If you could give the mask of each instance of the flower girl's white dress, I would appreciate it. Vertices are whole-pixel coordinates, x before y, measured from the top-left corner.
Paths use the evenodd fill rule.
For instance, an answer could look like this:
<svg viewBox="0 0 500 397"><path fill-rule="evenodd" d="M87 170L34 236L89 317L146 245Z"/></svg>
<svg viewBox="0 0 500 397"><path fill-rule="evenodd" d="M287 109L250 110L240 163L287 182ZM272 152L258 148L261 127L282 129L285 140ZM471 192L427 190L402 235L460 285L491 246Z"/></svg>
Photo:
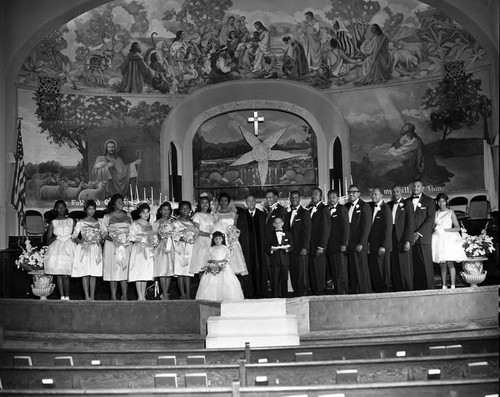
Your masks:
<svg viewBox="0 0 500 397"><path fill-rule="evenodd" d="M201 300L219 301L228 300L243 300L244 297L240 283L229 264L231 253L228 247L224 245L212 246L209 250L209 260L226 260L228 261L221 271L216 275L209 273L201 273L201 278L195 300Z"/></svg>

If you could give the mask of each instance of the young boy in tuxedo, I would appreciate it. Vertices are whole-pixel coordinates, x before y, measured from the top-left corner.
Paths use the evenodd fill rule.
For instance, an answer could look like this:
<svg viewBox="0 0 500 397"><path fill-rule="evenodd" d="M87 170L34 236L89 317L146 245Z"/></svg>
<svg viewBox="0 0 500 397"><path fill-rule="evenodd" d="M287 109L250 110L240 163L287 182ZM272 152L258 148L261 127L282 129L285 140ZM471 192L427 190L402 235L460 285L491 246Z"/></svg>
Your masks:
<svg viewBox="0 0 500 397"><path fill-rule="evenodd" d="M275 231L268 238L266 249L270 256L271 276L271 284L273 297L287 298L288 288L289 256L293 243L291 233L283 231L284 222L282 218L276 217L273 222L273 224Z"/></svg>

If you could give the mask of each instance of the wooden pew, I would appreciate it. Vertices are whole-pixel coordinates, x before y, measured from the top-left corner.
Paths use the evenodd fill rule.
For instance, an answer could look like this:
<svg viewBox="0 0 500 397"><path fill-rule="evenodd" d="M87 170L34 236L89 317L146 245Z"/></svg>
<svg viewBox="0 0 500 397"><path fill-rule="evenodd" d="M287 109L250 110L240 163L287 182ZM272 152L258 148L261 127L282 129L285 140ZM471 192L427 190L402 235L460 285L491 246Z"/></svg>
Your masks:
<svg viewBox="0 0 500 397"><path fill-rule="evenodd" d="M468 363L486 361L488 365L484 374L475 374L473 378L484 377L499 377L498 354L492 353L483 354L467 354L448 356L385 358L362 360L339 360L329 361L252 364L245 365L247 385L252 385L256 376L266 375L273 385L278 378L280 386L308 386L316 384L336 384L336 369L358 369L358 383L396 382L425 380L429 369L441 369L441 380L456 379L463 379L468 370ZM41 388L41 379L48 378L54 379L56 388L103 388L154 387L154 375L162 373L176 373L179 379L179 384L184 384L185 374L202 372L207 373L209 385L215 387L229 386L233 380L239 378L240 366L233 364L217 365L135 366L35 366L31 367L5 366L0 367L0 377L6 389Z"/></svg>
<svg viewBox="0 0 500 397"><path fill-rule="evenodd" d="M343 394L348 397L439 397L452 395L472 397L483 397L488 394L498 393L498 378L489 378L485 379L424 381L359 384L347 385L323 385L284 387L235 387L170 389L164 388L153 389L149 388L124 388L119 390L113 389L71 389L31 390L0 390L0 396L32 397L39 396L71 396L78 397L89 396L100 397L116 395L131 397L155 397L159 396L176 397L232 397L237 395L235 391L242 397L278 397L300 395L306 395L310 397L317 397L329 394Z"/></svg>
<svg viewBox="0 0 500 397"><path fill-rule="evenodd" d="M475 339L467 338L436 342L432 341L418 341L402 343L389 343L358 346L336 346L332 343L308 346L277 348L267 348L251 349L251 363L257 363L259 359L267 358L269 362L292 362L296 360L295 353L306 352L313 352L313 361L344 359L362 359L386 357L386 358L395 357L398 351L405 351L407 357L430 356L429 348L435 346L443 346L462 345L462 353L468 354L494 352L499 352L498 336L494 337ZM205 355L207 364L237 364L239 359L245 358L245 353L243 349L212 350L202 349L167 349L163 350L153 349L136 351L136 350L105 351L94 348L90 351L66 348L63 354L73 356L74 364L78 366L90 365L92 360L99 360L102 365L155 365L158 361L158 356L175 356L178 364L187 364L187 356L196 355ZM31 355L34 365L48 366L53 364L54 357L62 354L62 350L48 349L39 350L26 349L0 349L0 365L7 366L12 364L12 358L16 355ZM446 354L446 349L441 354Z"/></svg>

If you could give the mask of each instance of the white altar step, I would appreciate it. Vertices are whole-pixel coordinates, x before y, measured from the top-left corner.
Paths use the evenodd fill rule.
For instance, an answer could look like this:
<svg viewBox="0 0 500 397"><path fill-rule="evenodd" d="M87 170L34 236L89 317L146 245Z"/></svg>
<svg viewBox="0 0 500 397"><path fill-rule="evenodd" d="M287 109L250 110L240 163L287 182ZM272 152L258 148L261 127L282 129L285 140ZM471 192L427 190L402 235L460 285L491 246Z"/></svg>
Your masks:
<svg viewBox="0 0 500 397"><path fill-rule="evenodd" d="M221 316L208 317L207 326L206 348L244 348L247 341L253 347L291 346L300 344L296 315L286 314L286 299L280 299L261 300L249 300L233 302L221 302Z"/></svg>

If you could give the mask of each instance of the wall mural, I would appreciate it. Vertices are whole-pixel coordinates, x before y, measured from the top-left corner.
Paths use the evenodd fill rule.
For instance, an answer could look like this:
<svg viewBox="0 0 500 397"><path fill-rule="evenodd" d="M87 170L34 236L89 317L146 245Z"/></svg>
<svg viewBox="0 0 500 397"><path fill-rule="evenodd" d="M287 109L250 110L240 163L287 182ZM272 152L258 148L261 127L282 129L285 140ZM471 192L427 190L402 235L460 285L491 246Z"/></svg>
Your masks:
<svg viewBox="0 0 500 397"><path fill-rule="evenodd" d="M186 94L204 86L224 81L243 79L291 79L323 89L413 80L442 73L442 65L446 62L463 60L467 68L480 65L485 62L485 52L469 33L443 12L415 0L313 0L305 7L301 0L248 1L244 0L116 0L85 13L70 21L43 38L28 56L22 66L17 79L20 84L37 87L39 76L53 76L61 81L64 90L96 93Z"/></svg>
<svg viewBox="0 0 500 397"><path fill-rule="evenodd" d="M149 199L152 188L158 196L160 187L159 153L160 149L160 131L161 123L172 108L168 105L160 103L153 98L146 100L116 96L93 96L64 94L61 101L60 118L52 121L42 121L36 117L36 106L32 91L18 89L19 116L23 118L22 127L25 152L26 194L27 205L35 207L51 207L55 200L63 199L72 207L80 207L86 199L97 199L100 205L115 192L130 197L130 186L135 198L138 191L142 200L145 188Z"/></svg>
<svg viewBox="0 0 500 397"><path fill-rule="evenodd" d="M347 95L336 95L335 99L345 111L351 132L351 170L354 181L364 188L381 187L387 190L395 184L408 185L416 178L421 178L434 194L439 191L460 192L484 188L483 141L491 127L491 104L489 92L481 92L481 83L489 89L488 70L474 75L464 74L449 81L418 83L351 92ZM446 89L450 96L443 95L443 88L446 84L454 86Z"/></svg>
<svg viewBox="0 0 500 397"><path fill-rule="evenodd" d="M441 11L415 0L311 0L306 8L300 0L116 0L78 16L42 39L26 58L17 75L18 93L18 113L23 119L28 207L51 207L55 199L64 198L70 206L79 206L86 197L103 201L117 191L130 197L130 185L143 197L144 189L160 192L160 126L169 112L188 94L209 84L240 79L273 79L292 80L316 87L340 106L350 128L352 178L364 188L379 186L389 190L394 183L408 184L418 176L435 191L459 192L484 189L482 140L491 128L491 85L486 54L470 34ZM193 140L195 193L229 190L238 199L250 192L261 197L263 186L275 186L284 193L297 187L306 197L317 180L318 160L315 133L300 117L284 112L265 110L258 113L266 121L258 124L258 137L248 122L248 110L216 116L201 126ZM54 83L50 95L40 90L42 80ZM49 109L55 99L60 104L54 109Z"/></svg>
<svg viewBox="0 0 500 397"><path fill-rule="evenodd" d="M284 197L288 192L296 189L306 196L310 195L313 187L317 185L317 172L318 166L316 137L313 130L305 121L293 114L271 110L263 110L258 112L244 111L237 111L216 116L200 126L193 140L194 177L196 193L208 192L213 194L222 191L229 192L235 199L243 199L250 193L258 197L263 197L266 189L274 187L278 189Z"/></svg>

